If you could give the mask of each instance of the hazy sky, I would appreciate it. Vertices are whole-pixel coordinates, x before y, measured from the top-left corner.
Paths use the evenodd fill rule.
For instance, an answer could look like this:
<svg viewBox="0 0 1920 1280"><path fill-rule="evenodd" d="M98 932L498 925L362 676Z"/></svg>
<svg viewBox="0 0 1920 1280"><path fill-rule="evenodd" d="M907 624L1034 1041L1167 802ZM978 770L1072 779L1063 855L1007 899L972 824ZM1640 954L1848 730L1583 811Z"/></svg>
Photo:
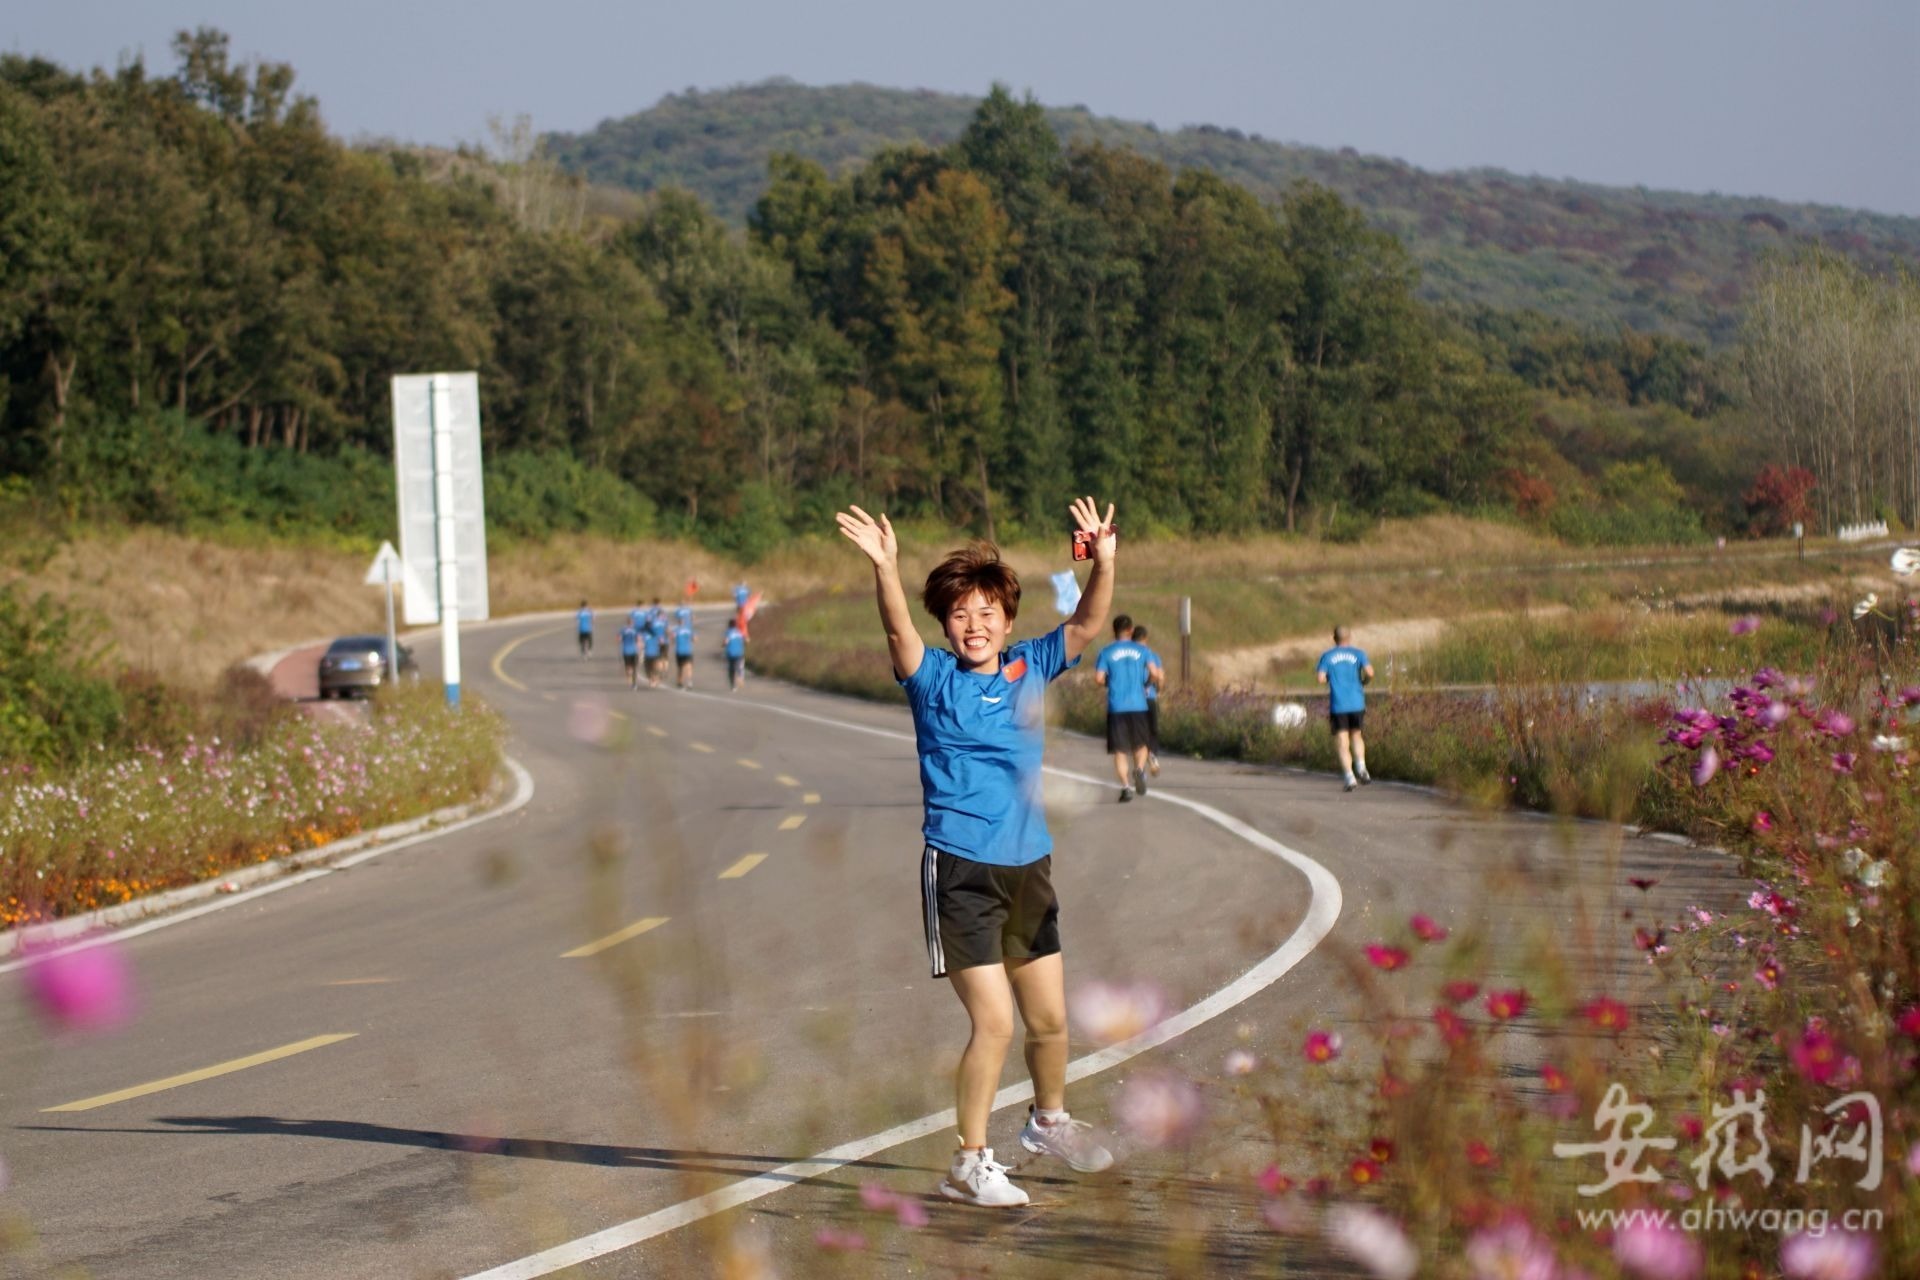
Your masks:
<svg viewBox="0 0 1920 1280"><path fill-rule="evenodd" d="M0 47L77 67L108 66L140 53L155 70L172 70L169 40L177 28L209 24L230 32L237 55L290 62L336 132L442 143L483 138L488 115L529 113L539 129L581 130L687 87L716 88L782 74L812 85L854 81L981 94L997 78L1050 104L1083 103L1097 112L1169 126L1213 122L1284 140L1395 156L1431 169L1486 165L1555 177L1818 201L1920 215L1920 0L1207 0L980 1L934 5L904 0L461 0L17 0L0 11Z"/></svg>

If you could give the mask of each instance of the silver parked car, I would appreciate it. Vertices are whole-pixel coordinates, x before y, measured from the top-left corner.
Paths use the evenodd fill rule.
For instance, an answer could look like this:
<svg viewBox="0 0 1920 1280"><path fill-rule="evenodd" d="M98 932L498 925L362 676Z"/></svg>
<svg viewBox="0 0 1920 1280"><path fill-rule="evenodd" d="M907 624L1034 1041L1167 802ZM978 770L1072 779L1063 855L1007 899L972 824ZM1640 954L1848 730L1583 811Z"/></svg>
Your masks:
<svg viewBox="0 0 1920 1280"><path fill-rule="evenodd" d="M360 635L337 638L321 658L318 671L319 696L323 699L348 696L354 692L369 693L387 678L389 656L387 638L379 635ZM410 648L400 644L398 673L402 679L418 678L419 671Z"/></svg>

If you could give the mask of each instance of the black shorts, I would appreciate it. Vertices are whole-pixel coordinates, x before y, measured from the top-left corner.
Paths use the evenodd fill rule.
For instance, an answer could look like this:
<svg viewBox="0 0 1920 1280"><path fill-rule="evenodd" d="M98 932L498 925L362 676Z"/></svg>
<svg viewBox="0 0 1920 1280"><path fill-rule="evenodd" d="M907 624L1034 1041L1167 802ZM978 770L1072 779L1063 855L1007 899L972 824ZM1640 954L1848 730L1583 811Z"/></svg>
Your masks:
<svg viewBox="0 0 1920 1280"><path fill-rule="evenodd" d="M1152 741L1152 729L1148 711L1120 712L1108 711L1106 723L1107 748L1110 753L1131 754L1142 748L1150 748Z"/></svg>
<svg viewBox="0 0 1920 1280"><path fill-rule="evenodd" d="M1365 712L1363 710L1354 712L1330 712L1329 719L1331 730L1336 733L1346 731L1362 731Z"/></svg>
<svg viewBox="0 0 1920 1280"><path fill-rule="evenodd" d="M982 863L927 846L923 850L922 881L923 921L932 976L938 978L960 969L1057 954L1060 950L1058 923L1059 906L1051 882L1051 856L1023 866L1013 867Z"/></svg>
<svg viewBox="0 0 1920 1280"><path fill-rule="evenodd" d="M639 659L637 655L623 654L623 664L627 674L632 675L636 672Z"/></svg>
<svg viewBox="0 0 1920 1280"><path fill-rule="evenodd" d="M739 677L743 672L744 659L739 657L727 657L729 680Z"/></svg>
<svg viewBox="0 0 1920 1280"><path fill-rule="evenodd" d="M593 633L589 631L583 631L578 633L579 644L582 651L587 651L591 649L593 641Z"/></svg>
<svg viewBox="0 0 1920 1280"><path fill-rule="evenodd" d="M676 655L677 663L682 670L691 667L694 660L692 655Z"/></svg>

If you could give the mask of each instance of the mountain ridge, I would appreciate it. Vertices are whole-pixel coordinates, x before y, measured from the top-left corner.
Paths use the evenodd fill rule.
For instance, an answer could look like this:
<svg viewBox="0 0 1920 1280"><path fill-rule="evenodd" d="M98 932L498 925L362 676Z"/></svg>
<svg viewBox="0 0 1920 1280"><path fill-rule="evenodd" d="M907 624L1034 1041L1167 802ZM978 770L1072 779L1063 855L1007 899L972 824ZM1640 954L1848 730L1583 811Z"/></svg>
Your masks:
<svg viewBox="0 0 1920 1280"><path fill-rule="evenodd" d="M1423 293L1432 301L1472 308L1532 309L1589 326L1665 331L1718 346L1734 338L1742 280L1760 254L1799 240L1820 240L1875 268L1920 264L1920 218L1775 198L1620 186L1516 173L1493 166L1431 171L1395 158L1277 141L1234 128L1203 124L1171 129L1099 115L1079 105L1044 108L1063 144L1093 143L1136 150L1174 169L1208 168L1272 200L1301 178L1329 186L1406 242L1423 271ZM944 146L960 136L979 98L939 91L898 89L863 82L815 87L781 77L743 85L670 94L642 112L605 120L584 133L545 135L547 151L561 166L594 182L644 192L671 185L686 187L737 225L765 187L767 158L791 150L841 176L887 145Z"/></svg>

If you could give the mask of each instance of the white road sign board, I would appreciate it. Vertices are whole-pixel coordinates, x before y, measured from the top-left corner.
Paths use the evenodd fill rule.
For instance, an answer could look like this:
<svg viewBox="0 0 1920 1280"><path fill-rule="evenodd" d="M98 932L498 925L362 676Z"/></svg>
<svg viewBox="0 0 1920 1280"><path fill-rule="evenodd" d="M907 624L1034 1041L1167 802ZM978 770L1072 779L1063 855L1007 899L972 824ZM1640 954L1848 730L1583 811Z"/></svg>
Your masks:
<svg viewBox="0 0 1920 1280"><path fill-rule="evenodd" d="M437 402L446 407L451 435L451 499L454 536L458 616L462 622L489 618L484 509L481 473L480 415L477 375L469 372L396 376L392 380L396 469L405 620L410 626L441 622L434 450L435 382L443 388Z"/></svg>

